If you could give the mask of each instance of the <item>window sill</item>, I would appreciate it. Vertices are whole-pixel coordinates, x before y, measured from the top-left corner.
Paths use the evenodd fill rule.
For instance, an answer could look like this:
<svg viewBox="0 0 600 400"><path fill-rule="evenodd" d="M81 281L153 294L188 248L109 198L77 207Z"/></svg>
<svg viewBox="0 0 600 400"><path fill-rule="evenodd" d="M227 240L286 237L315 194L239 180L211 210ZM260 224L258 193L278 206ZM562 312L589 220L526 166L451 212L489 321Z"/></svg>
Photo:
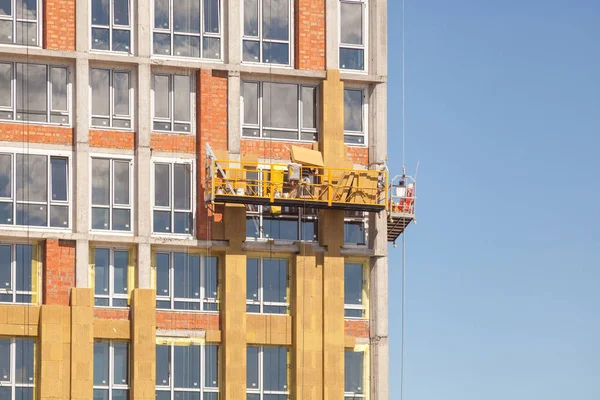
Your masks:
<svg viewBox="0 0 600 400"><path fill-rule="evenodd" d="M156 54L152 53L149 58L160 60L177 60L186 61L203 62L207 62L221 64L225 63L223 59L206 58L194 57L189 57L173 55L168 55Z"/></svg>
<svg viewBox="0 0 600 400"><path fill-rule="evenodd" d="M33 231L34 232L47 232L62 233L71 232L72 230L69 226L68 228L46 227L35 226L21 225L4 225L0 224L0 230L18 231L29 232Z"/></svg>
<svg viewBox="0 0 600 400"><path fill-rule="evenodd" d="M156 312L168 312L183 313L204 314L212 314L217 315L221 312L218 310L214 311L210 310L192 310L172 309L156 308Z"/></svg>
<svg viewBox="0 0 600 400"><path fill-rule="evenodd" d="M312 144L318 142L318 138L314 141L308 141L297 139L286 139L274 138L258 137L242 136L241 139L244 140L257 140L273 142L277 141L278 142L288 142L299 143Z"/></svg>
<svg viewBox="0 0 600 400"><path fill-rule="evenodd" d="M111 127L101 126L103 127L98 126L94 126L90 124L90 130L112 131L117 131L125 133L133 133L134 131L133 129L121 128L115 127Z"/></svg>
<svg viewBox="0 0 600 400"><path fill-rule="evenodd" d="M6 120L2 119L1 121L0 119L0 124L4 123L9 124L17 124L31 126L31 125L36 126L55 127L68 129L72 129L74 127L70 124L60 124L44 122L38 122L18 120Z"/></svg>

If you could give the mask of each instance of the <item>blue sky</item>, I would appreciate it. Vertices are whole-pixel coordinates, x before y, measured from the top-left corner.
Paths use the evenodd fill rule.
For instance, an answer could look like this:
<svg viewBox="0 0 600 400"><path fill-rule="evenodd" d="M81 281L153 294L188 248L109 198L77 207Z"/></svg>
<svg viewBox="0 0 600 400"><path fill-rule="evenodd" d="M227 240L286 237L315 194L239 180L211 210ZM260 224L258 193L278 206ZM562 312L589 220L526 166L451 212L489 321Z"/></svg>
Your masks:
<svg viewBox="0 0 600 400"><path fill-rule="evenodd" d="M406 0L406 166L413 173L418 160L418 224L410 226L407 235L407 352L405 400L463 400L600 399L600 0L418 0ZM401 0L389 0L389 155L401 155ZM390 325L391 399L400 399L401 319L401 250L390 248ZM391 170L400 171L402 160L396 156L390 159Z"/></svg>

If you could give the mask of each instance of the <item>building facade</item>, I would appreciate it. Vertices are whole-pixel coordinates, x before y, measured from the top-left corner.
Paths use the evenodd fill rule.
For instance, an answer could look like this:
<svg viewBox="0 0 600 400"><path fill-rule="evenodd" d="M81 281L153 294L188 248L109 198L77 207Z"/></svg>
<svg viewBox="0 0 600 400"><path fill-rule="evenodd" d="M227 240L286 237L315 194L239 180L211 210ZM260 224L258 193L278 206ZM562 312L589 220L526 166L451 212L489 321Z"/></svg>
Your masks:
<svg viewBox="0 0 600 400"><path fill-rule="evenodd" d="M191 400L388 399L388 306L386 214L288 207L276 211L270 207L204 203L206 144L229 159L288 163L292 145L321 150L326 166L360 169L382 169L387 153L387 0L78 0L0 1L0 282L0 399L187 399Z"/></svg>

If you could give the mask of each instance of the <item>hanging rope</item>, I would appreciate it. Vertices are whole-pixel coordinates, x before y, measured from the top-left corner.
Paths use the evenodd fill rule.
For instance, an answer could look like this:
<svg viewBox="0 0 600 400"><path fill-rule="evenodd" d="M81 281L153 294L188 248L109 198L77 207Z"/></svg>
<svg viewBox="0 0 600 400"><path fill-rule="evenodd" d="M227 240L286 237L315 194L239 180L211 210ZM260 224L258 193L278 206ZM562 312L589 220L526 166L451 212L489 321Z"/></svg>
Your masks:
<svg viewBox="0 0 600 400"><path fill-rule="evenodd" d="M401 354L400 377L400 400L404 400L404 389L406 357L406 233L402 232L402 250L401 273L402 277L401 288L402 297L401 298ZM402 90L401 94L402 98L401 106L402 120L402 174L405 175L405 119L405 49L406 45L405 32L405 0L402 0L402 55L401 62L402 78L401 76L402 86Z"/></svg>

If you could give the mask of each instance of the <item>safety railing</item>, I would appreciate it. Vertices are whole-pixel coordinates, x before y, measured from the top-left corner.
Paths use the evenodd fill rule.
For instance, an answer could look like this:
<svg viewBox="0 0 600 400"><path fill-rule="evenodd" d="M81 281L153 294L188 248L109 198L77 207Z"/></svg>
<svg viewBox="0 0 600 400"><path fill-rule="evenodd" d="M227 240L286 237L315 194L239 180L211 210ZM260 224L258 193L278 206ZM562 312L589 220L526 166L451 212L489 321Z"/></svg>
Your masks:
<svg viewBox="0 0 600 400"><path fill-rule="evenodd" d="M416 182L412 177L408 176L398 175L393 178L389 184L388 205L388 210L391 216L397 216L402 215L409 216L415 216L416 194Z"/></svg>
<svg viewBox="0 0 600 400"><path fill-rule="evenodd" d="M292 163L284 164L249 162L240 162L228 160L216 160L209 158L206 165L205 194L205 202L226 202L250 204L269 204L277 206L297 206L302 205L315 208L337 208L350 210L379 211L386 209L388 204L388 171L360 170L353 170L304 166Z"/></svg>

